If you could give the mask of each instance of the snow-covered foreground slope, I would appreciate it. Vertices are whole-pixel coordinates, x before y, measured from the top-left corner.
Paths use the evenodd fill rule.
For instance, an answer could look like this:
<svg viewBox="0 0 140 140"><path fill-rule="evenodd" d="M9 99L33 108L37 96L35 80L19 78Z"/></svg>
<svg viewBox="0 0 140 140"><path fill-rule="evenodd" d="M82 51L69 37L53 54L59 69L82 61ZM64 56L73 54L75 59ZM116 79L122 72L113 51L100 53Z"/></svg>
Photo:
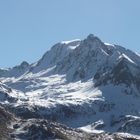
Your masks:
<svg viewBox="0 0 140 140"><path fill-rule="evenodd" d="M89 35L85 40L75 40L58 43L51 48L51 50L44 54L42 58L37 62L30 65L25 62L16 68L5 70L0 70L5 73L0 75L0 81L11 88L8 94L8 96L12 97L12 101L7 98L2 99L4 95L0 94L1 104L17 115L25 119L34 118L47 119L61 123L73 128L77 128L92 133L113 132L128 133L138 135L140 135L140 110L139 106L140 102L140 57L135 53L120 46L104 43L98 38L93 35Z"/></svg>

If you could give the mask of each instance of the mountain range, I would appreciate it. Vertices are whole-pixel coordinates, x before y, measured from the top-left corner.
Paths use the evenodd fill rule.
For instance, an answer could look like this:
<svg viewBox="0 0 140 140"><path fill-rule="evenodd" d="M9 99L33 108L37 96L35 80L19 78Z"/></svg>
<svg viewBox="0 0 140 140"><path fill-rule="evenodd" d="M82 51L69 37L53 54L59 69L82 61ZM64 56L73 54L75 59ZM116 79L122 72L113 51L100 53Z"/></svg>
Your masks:
<svg viewBox="0 0 140 140"><path fill-rule="evenodd" d="M2 133L0 137L7 139L46 140L58 139L71 140L94 140L98 139L107 140L111 139L116 140L125 140L132 139L136 140L140 139L140 61L140 55L130 50L118 45L105 43L97 37L90 33L84 40L77 39L69 41L63 41L54 45L50 50L45 53L41 59L34 63L30 64L24 61L20 65L7 69L0 69L0 129Z"/></svg>

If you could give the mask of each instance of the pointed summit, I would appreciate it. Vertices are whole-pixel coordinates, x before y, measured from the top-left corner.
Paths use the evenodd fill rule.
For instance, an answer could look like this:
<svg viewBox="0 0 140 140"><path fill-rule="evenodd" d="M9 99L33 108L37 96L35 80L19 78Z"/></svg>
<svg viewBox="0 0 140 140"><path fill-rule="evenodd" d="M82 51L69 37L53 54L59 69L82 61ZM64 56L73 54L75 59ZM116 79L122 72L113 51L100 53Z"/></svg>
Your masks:
<svg viewBox="0 0 140 140"><path fill-rule="evenodd" d="M19 65L22 67L28 67L29 65L29 63L25 61L24 61Z"/></svg>
<svg viewBox="0 0 140 140"><path fill-rule="evenodd" d="M96 36L92 35L94 34L89 34L85 40L84 38L84 45L92 46L96 47L94 46L99 47L103 46L103 42Z"/></svg>
<svg viewBox="0 0 140 140"><path fill-rule="evenodd" d="M94 34L90 34L86 37L88 38L92 38L91 39L95 37Z"/></svg>
<svg viewBox="0 0 140 140"><path fill-rule="evenodd" d="M89 34L86 39L89 41L97 41L102 42L98 37L93 34Z"/></svg>

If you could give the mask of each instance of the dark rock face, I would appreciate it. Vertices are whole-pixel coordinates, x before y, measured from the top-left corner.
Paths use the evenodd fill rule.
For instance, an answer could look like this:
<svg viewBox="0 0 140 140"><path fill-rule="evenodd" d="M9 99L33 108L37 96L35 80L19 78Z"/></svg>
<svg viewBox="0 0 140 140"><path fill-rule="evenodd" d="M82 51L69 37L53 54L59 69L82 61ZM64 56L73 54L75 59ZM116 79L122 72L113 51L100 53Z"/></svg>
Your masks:
<svg viewBox="0 0 140 140"><path fill-rule="evenodd" d="M140 134L140 118L134 117L129 117L125 116L121 118L120 121L125 123L124 124L124 125L119 128L118 131L120 132L135 133Z"/></svg>
<svg viewBox="0 0 140 140"><path fill-rule="evenodd" d="M31 119L29 120L24 120L18 121L16 125L20 126L20 129L19 126L17 130L17 128L14 128L14 132L10 134L14 139L18 139L17 138L22 140L23 139L30 140L34 139L35 140L53 140L57 139L66 140L110 140L108 139L117 140L126 140L130 139L137 140L139 139L137 137L125 136L117 134L110 134L103 132L105 133L96 134L92 133L90 134L77 129L73 129L59 123L52 122L45 120L41 120Z"/></svg>
<svg viewBox="0 0 140 140"><path fill-rule="evenodd" d="M14 103L18 100L10 95L12 93L12 89L1 83L0 84L0 100L1 102L8 101L12 103Z"/></svg>
<svg viewBox="0 0 140 140"><path fill-rule="evenodd" d="M8 112L2 107L0 107L0 139L3 140L10 140L11 138L10 137L10 133L11 131L8 127L8 126L10 123L10 122L14 120L14 119L13 115Z"/></svg>
<svg viewBox="0 0 140 140"><path fill-rule="evenodd" d="M134 83L134 78L127 64L128 63L124 61L126 60L123 60L121 61L116 65L112 71L113 77L113 82L117 84L122 83L124 83L130 86L133 81Z"/></svg>
<svg viewBox="0 0 140 140"><path fill-rule="evenodd" d="M31 120L33 121L30 120L28 123L26 122L24 122L25 124L25 126L21 129L25 132L22 132L16 135L16 134L14 135L13 133L12 136L15 136L13 137L21 139L25 139L32 140L30 139L39 140L37 139L45 140L49 139L60 138L59 136L55 135L53 131L51 129L49 125L50 124L46 122L48 121L37 121L33 120L35 121ZM23 122L21 122L21 126L23 123ZM27 126L26 123L28 124Z"/></svg>
<svg viewBox="0 0 140 140"><path fill-rule="evenodd" d="M94 100L93 102L91 99L90 103L85 103L82 105L78 105L68 104L66 105L58 104L54 107L49 108L45 107L40 107L36 106L28 108L28 106L19 106L15 108L11 106L7 106L8 109L16 115L16 116L21 118L24 119L38 118L39 119L44 118L53 121L62 122L66 119L73 119L77 117L87 115L93 116L97 113L95 112L106 112L106 113L114 109L115 105L115 104L110 101Z"/></svg>
<svg viewBox="0 0 140 140"><path fill-rule="evenodd" d="M125 58L123 59L117 63L115 65L113 68L102 68L105 70L101 71L97 71L93 77L93 80L95 80L95 87L98 87L102 85L107 85L108 83L108 82L113 84L116 85L124 84L128 87L131 87L132 84L136 86L139 91L140 83L140 76L139 78L140 68L138 66L134 66L136 65L129 63Z"/></svg>

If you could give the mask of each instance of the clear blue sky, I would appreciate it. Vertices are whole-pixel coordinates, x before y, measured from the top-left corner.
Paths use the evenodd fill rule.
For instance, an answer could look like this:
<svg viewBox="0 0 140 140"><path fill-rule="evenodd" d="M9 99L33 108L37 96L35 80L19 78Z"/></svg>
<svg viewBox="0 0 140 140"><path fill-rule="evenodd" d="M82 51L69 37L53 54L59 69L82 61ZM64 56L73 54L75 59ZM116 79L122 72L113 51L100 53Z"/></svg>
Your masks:
<svg viewBox="0 0 140 140"><path fill-rule="evenodd" d="M100 37L104 41L110 43L114 43L119 44L125 47L135 51L140 52L140 0L0 0L0 67L11 67L20 63L25 60L31 63L36 61L54 44L62 40L69 40L77 38L85 38L88 34L92 33Z"/></svg>

